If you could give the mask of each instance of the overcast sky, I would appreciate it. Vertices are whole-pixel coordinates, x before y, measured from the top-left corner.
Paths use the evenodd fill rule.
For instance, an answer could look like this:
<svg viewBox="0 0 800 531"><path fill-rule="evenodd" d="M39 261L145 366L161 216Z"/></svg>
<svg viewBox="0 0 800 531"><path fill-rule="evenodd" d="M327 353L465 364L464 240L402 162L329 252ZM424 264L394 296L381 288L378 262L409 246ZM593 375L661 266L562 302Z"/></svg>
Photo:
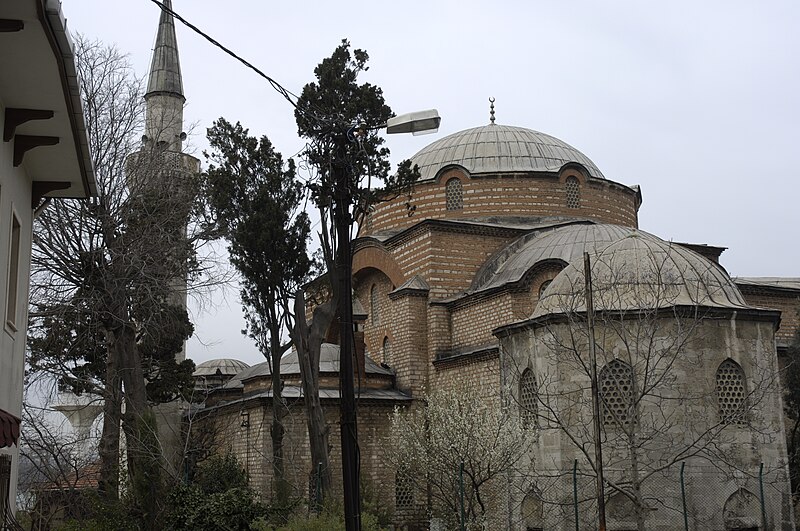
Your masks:
<svg viewBox="0 0 800 531"><path fill-rule="evenodd" d="M268 2L260 0L173 0L173 9L294 92L313 79L313 68L345 38L369 52L371 69L361 78L383 87L387 102L398 113L437 107L444 121L436 136L388 137L395 163L410 156L429 143L448 134L488 123L488 97L496 97L497 123L526 127L556 136L588 155L610 180L642 187L644 202L639 214L640 227L665 239L730 247L720 259L732 276L800 276L798 236L800 173L795 159L800 149L800 1L781 1L518 1L477 2L473 1L333 2ZM187 105L186 121L195 124L189 147L202 159L205 129L220 115L249 127L251 134L266 134L287 158L301 150L291 106L258 76L184 26L176 22ZM146 76L160 9L149 0L61 0L70 30L114 45L129 55L137 71ZM263 361L250 341L239 334L243 325L236 289L214 294L214 307L195 311L197 334L187 348L195 362L230 356L251 363Z"/></svg>

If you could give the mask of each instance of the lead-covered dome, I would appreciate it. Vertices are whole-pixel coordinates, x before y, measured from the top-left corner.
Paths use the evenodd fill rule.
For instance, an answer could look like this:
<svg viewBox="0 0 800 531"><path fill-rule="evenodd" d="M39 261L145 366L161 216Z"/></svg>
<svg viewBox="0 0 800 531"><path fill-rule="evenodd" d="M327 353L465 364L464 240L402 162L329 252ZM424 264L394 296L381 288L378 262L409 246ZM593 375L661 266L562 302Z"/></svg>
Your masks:
<svg viewBox="0 0 800 531"><path fill-rule="evenodd" d="M458 132L436 141L424 148L412 157L412 163L417 164L419 168L421 179L433 179L441 169L451 165L460 165L471 173L532 172L557 172L567 163L577 163L583 166L593 178L604 178L597 166L585 155L562 140L540 132L520 127L491 124Z"/></svg>
<svg viewBox="0 0 800 531"><path fill-rule="evenodd" d="M740 309L749 307L731 279L719 266L691 250L631 229L629 234L592 255L591 262L594 306L596 310L622 310L655 309L682 306L693 306ZM549 314L559 314L585 311L585 284L583 258L577 258L555 278L543 294L533 315L534 318Z"/></svg>
<svg viewBox="0 0 800 531"><path fill-rule="evenodd" d="M520 282L533 267L544 262L553 261L566 265L583 256L584 251L592 253L602 250L610 244L632 233L632 228L610 224L597 224L582 222L574 224L561 226L531 233L521 237L496 254L480 268L469 291L476 292L495 289L510 284ZM657 237L642 231L636 231L640 236L658 240Z"/></svg>
<svg viewBox="0 0 800 531"><path fill-rule="evenodd" d="M206 361L198 364L193 373L194 377L221 375L226 376L232 376L240 372L245 369L249 368L248 364L239 360L226 358L219 358Z"/></svg>

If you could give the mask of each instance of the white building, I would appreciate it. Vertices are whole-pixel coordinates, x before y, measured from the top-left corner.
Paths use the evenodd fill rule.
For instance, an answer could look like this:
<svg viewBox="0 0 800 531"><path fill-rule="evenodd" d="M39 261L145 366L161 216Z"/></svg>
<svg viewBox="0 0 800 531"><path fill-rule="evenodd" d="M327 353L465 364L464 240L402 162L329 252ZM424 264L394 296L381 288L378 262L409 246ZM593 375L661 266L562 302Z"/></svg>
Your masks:
<svg viewBox="0 0 800 531"><path fill-rule="evenodd" d="M18 0L0 3L0 119L3 135L0 150L0 295L3 329L0 333L0 510L5 518L10 500L15 499L18 462L18 440L22 401L32 225L36 210L42 207L48 197L84 198L96 192L84 122L72 45L66 29L66 22L58 0Z"/></svg>

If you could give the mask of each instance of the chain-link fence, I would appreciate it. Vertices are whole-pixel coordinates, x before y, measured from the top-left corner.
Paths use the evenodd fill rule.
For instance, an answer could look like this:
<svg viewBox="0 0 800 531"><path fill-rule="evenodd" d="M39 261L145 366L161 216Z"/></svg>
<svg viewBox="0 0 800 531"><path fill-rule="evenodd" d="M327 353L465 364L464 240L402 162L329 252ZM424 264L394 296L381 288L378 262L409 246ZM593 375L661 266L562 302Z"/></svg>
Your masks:
<svg viewBox="0 0 800 531"><path fill-rule="evenodd" d="M603 496L608 531L630 531L644 529L651 531L744 531L793 529L789 484L784 467L769 467L757 462L746 468L730 468L723 462L687 461L640 468L635 474L633 470L606 469ZM575 461L568 470L538 470L534 489L510 497L517 502L510 512L520 514L521 529L526 531L553 530L591 531L598 529L599 516L596 477L594 470Z"/></svg>

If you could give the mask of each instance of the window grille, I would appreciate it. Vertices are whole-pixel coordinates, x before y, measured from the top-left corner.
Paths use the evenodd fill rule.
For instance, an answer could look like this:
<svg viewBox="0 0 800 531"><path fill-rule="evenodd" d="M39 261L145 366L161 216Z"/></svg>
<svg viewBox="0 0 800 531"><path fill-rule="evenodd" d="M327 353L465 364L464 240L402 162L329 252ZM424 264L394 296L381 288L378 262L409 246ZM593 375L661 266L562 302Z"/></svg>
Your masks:
<svg viewBox="0 0 800 531"><path fill-rule="evenodd" d="M746 391L744 374L742 368L732 360L728 359L720 364L716 374L716 389L718 400L720 418L723 423L729 424L744 425L746 422L745 415Z"/></svg>
<svg viewBox="0 0 800 531"><path fill-rule="evenodd" d="M620 360L615 359L606 365L601 371L599 377L599 389L601 401L601 416L604 426L628 427L635 422L635 415L633 409L634 398L633 393L633 372L631 366Z"/></svg>
<svg viewBox="0 0 800 531"><path fill-rule="evenodd" d="M380 324L380 315L378 299L378 293L377 286L373 285L370 292L370 307L372 322L373 325L377 325Z"/></svg>
<svg viewBox="0 0 800 531"><path fill-rule="evenodd" d="M573 176L567 177L565 184L566 186L566 203L568 208L579 208L580 204L580 187L579 180Z"/></svg>
<svg viewBox="0 0 800 531"><path fill-rule="evenodd" d="M413 485L408 475L402 472L397 472L395 478L395 494L396 510L405 510L412 508L414 504Z"/></svg>
<svg viewBox="0 0 800 531"><path fill-rule="evenodd" d="M520 391L519 396L521 412L521 422L524 429L534 426L536 422L538 411L537 389L536 380L534 375L530 368L526 368L520 379Z"/></svg>
<svg viewBox="0 0 800 531"><path fill-rule="evenodd" d="M446 194L446 210L459 210L463 208L463 189L461 181L457 178L452 178L447 181L445 190Z"/></svg>

